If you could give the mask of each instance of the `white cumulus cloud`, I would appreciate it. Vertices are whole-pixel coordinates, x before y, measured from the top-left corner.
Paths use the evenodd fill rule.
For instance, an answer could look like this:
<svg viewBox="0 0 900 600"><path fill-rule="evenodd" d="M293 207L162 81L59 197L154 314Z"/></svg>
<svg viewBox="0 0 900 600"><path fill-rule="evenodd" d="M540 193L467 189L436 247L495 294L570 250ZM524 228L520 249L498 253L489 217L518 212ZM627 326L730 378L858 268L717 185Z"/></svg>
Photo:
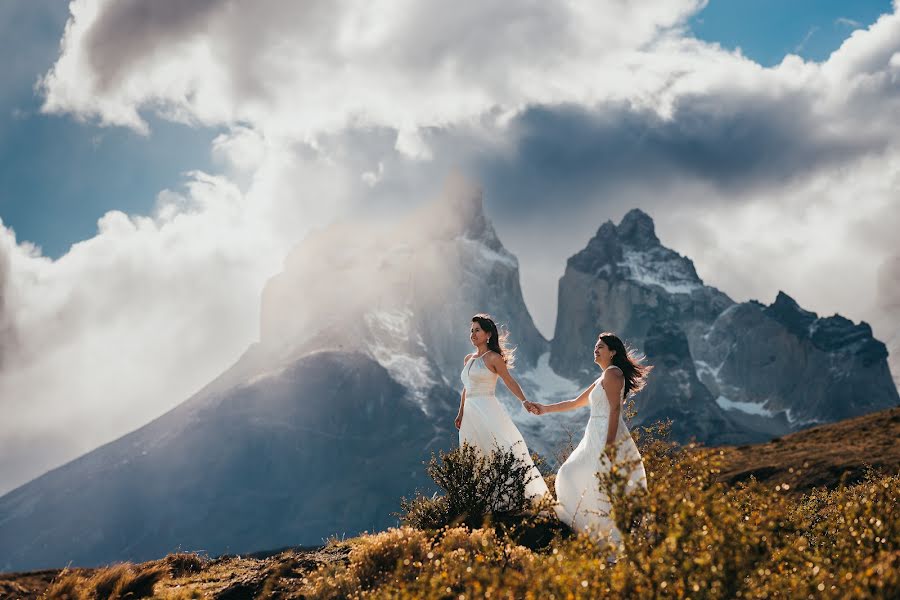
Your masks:
<svg viewBox="0 0 900 600"><path fill-rule="evenodd" d="M842 47L821 64L789 56L773 69L689 35L685 21L705 5L704 0L515 2L360 1L74 0L57 61L39 82L45 111L147 132L148 115L223 128L210 149L223 173L189 175L186 191L162 191L154 215L108 213L98 223L98 233L54 261L0 228L0 410L15 417L0 422L0 492L134 428L183 399L216 376L258 336L259 292L303 234L339 214L360 213L431 197L446 172L459 165L486 178L487 202L505 244L520 257L527 301L546 332L552 327L557 281L567 256L581 248L600 223L639 205L655 217L663 241L694 258L701 276L734 296L769 300L782 288L821 313L839 309L855 319L894 312L897 187L900 150L900 17L898 5L869 28L854 30ZM540 117L575 111L571 129L551 140ZM494 175L505 184L524 182L509 199L491 186ZM873 301L880 276L882 301Z"/></svg>

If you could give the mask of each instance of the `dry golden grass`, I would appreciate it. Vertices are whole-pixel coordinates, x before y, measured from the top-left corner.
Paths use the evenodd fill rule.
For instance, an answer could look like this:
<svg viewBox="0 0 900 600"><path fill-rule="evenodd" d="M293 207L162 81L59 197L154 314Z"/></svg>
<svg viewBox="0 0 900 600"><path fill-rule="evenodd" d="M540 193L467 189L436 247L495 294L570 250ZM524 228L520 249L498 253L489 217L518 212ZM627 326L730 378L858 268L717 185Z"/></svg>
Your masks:
<svg viewBox="0 0 900 600"><path fill-rule="evenodd" d="M152 597L155 584L168 574L164 565L149 563L142 565L124 563L93 571L77 570L64 570L50 585L42 597L48 600L115 600L136 599Z"/></svg>
<svg viewBox="0 0 900 600"><path fill-rule="evenodd" d="M619 494L625 473L614 472L597 481L613 498L613 515L625 538L621 547L611 548L583 536L561 537L537 552L490 528L455 527L431 533L406 527L357 539L347 565L325 565L306 578L301 595L312 598L659 598L900 598L900 513L897 506L900 475L870 472L857 484L793 495L789 486L752 481L731 485L720 481L725 451L692 447L680 448L646 435L642 446L650 483L647 494Z"/></svg>
<svg viewBox="0 0 900 600"><path fill-rule="evenodd" d="M900 408L892 408L856 418L803 430L762 444L725 448L722 480L732 483L746 480L753 475L757 480L774 483L787 483L794 492L803 492L819 486L834 487L842 480L847 484L859 481L868 467L896 469L900 462Z"/></svg>
<svg viewBox="0 0 900 600"><path fill-rule="evenodd" d="M895 409L858 419L801 432L767 444L744 448L678 447L667 443L657 430L637 433L650 480L648 494L616 495L619 475L615 471L597 482L612 494L614 519L625 534L622 548L613 549L556 528L537 527L533 521L547 516L527 510L481 527L471 521L472 514L437 527L405 527L328 544L316 550L290 550L264 558L230 556L213 559L181 553L139 565L123 564L101 569L76 569L0 575L0 598L38 599L158 598L166 600L264 598L660 598L900 598L900 477L897 432L900 410ZM453 485L466 485L464 469L473 461L454 462ZM536 543L522 531L552 532L553 538ZM435 514L415 505L424 518ZM473 506L490 506L473 497Z"/></svg>

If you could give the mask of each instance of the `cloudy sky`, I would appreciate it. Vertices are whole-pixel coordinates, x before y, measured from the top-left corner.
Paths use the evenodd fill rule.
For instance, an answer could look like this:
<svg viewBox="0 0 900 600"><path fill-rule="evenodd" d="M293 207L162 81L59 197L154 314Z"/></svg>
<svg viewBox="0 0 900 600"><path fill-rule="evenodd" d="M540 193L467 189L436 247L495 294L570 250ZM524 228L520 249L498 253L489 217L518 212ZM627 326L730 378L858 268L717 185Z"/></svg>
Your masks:
<svg viewBox="0 0 900 600"><path fill-rule="evenodd" d="M693 259L702 278L737 299L769 302L783 289L808 309L871 322L881 340L896 340L900 312L900 5L886 0L612 0L583 2L272 0L11 0L0 4L0 407L0 493L147 422L190 395L232 363L258 336L259 292L290 249L312 229L348 215L384 220L436 195L449 172L459 171L483 186L487 211L506 246L519 257L526 300L540 329L551 338L556 317L556 286L568 256L581 249L600 224L638 206L653 215L661 241Z"/></svg>

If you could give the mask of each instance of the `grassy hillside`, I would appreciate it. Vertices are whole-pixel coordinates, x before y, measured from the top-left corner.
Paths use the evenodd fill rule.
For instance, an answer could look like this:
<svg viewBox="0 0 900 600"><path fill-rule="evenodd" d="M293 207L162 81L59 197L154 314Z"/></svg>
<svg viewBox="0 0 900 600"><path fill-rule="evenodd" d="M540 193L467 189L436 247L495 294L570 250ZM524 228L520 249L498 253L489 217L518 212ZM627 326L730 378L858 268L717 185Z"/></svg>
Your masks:
<svg viewBox="0 0 900 600"><path fill-rule="evenodd" d="M848 484L860 480L868 467L896 472L900 462L900 408L893 408L855 418L799 431L762 444L725 449L725 464L722 475L724 480L732 483L746 480L752 476L761 481L789 484L794 491L807 491L818 486L835 487L842 479Z"/></svg>
<svg viewBox="0 0 900 600"><path fill-rule="evenodd" d="M570 535L542 511L523 511L506 505L501 515L476 486L463 493L467 480L496 476L503 462L476 465L457 452L434 460L429 468L431 475L464 503L420 497L405 503L404 527L309 549L290 549L257 556L209 558L181 553L138 565L0 575L0 598L187 598L579 598L615 597L732 598L843 598L900 597L900 451L898 447L900 408L797 433L769 443L739 448L678 448L651 432L642 432L640 441L650 481L648 495L612 495L616 522L626 532L624 546L613 552L582 537ZM483 521L478 511L495 514L483 528L470 526ZM616 481L615 473L599 483L610 490Z"/></svg>

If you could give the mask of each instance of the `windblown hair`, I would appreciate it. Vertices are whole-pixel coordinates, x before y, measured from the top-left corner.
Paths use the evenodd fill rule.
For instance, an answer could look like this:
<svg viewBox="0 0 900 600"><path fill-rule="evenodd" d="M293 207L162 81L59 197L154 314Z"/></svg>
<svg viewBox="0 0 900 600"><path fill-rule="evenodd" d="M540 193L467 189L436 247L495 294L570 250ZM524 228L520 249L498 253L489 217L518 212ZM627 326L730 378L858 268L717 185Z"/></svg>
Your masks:
<svg viewBox="0 0 900 600"><path fill-rule="evenodd" d="M630 394L638 393L646 384L647 377L653 368L651 365L642 364L644 357L632 348L626 346L618 336L611 332L602 332L599 337L609 349L615 351L612 360L612 364L620 368L623 372L625 380L624 390L626 399Z"/></svg>
<svg viewBox="0 0 900 600"><path fill-rule="evenodd" d="M509 331L504 327L502 332L498 331L498 328L491 316L485 313L479 313L472 317L471 321L478 324L484 332L490 335L487 345L488 349L498 353L506 364L508 368L512 369L515 361L514 353L516 348L508 345Z"/></svg>

